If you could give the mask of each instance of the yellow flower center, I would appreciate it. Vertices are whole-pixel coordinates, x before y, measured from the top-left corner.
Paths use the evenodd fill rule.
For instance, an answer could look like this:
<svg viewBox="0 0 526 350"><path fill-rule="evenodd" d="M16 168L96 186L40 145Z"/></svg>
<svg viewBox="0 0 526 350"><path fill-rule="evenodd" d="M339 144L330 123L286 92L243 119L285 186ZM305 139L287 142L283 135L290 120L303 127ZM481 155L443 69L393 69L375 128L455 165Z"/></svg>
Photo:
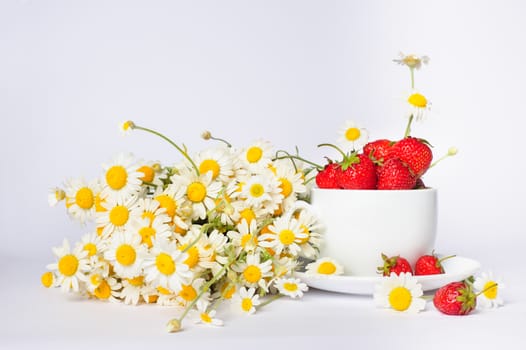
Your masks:
<svg viewBox="0 0 526 350"><path fill-rule="evenodd" d="M412 68L414 68L420 65L421 59L414 55L408 55L404 57L402 61L409 67Z"/></svg>
<svg viewBox="0 0 526 350"><path fill-rule="evenodd" d="M78 259L74 255L70 254L64 256L59 260L58 265L58 269L61 274L65 276L73 276L77 271L79 263Z"/></svg>
<svg viewBox="0 0 526 350"><path fill-rule="evenodd" d="M105 212L106 210L107 209L100 204L104 202L104 201L100 196L100 194L97 194L95 197L95 208L96 212Z"/></svg>
<svg viewBox="0 0 526 350"><path fill-rule="evenodd" d="M325 261L327 262L322 262L319 266L317 270L318 273L321 274L329 275L334 274L336 270L336 266L331 262Z"/></svg>
<svg viewBox="0 0 526 350"><path fill-rule="evenodd" d="M259 147L253 146L255 147L252 147L247 150L246 157L247 161L251 163L256 163L261 159L263 154L263 150Z"/></svg>
<svg viewBox="0 0 526 350"><path fill-rule="evenodd" d="M182 263L184 263L191 268L195 267L198 264L199 260L199 251L197 247L193 246L187 250L186 253L188 254L188 258ZM181 251L185 249L186 249L187 245L184 245L179 248Z"/></svg>
<svg viewBox="0 0 526 350"><path fill-rule="evenodd" d="M137 276L139 277L132 278L128 278L127 280L129 284L133 286L138 287L142 286L144 282L144 276Z"/></svg>
<svg viewBox="0 0 526 350"><path fill-rule="evenodd" d="M236 290L235 285L233 284L224 284L221 289L222 295L224 299L231 299L234 294Z"/></svg>
<svg viewBox="0 0 526 350"><path fill-rule="evenodd" d="M412 105L418 108L425 108L427 105L427 101L426 97L421 94L417 93L413 93L415 94L410 95L408 99L408 102Z"/></svg>
<svg viewBox="0 0 526 350"><path fill-rule="evenodd" d="M200 317L202 321L206 323L210 323L212 322L212 318L207 314L209 313L201 313Z"/></svg>
<svg viewBox="0 0 526 350"><path fill-rule="evenodd" d="M243 272L243 275L246 281L250 283L254 283L258 282L261 278L262 274L260 269L258 266L254 265L248 265Z"/></svg>
<svg viewBox="0 0 526 350"><path fill-rule="evenodd" d="M130 245L128 244L121 244L116 250L116 258L117 262L124 266L128 266L133 264L135 262L136 258L136 252L134 248Z"/></svg>
<svg viewBox="0 0 526 350"><path fill-rule="evenodd" d="M183 298L184 300L189 302L194 300L197 296L197 293L193 286L189 285L182 285L182 288L179 294L179 296Z"/></svg>
<svg viewBox="0 0 526 350"><path fill-rule="evenodd" d="M154 198L160 203L160 207L165 209L168 216L172 218L175 216L176 208L177 210L177 205L174 199L167 195L160 195Z"/></svg>
<svg viewBox="0 0 526 350"><path fill-rule="evenodd" d="M245 248L248 242L252 241L253 239L253 235L251 234L246 234L241 237L241 241L240 243L242 248Z"/></svg>
<svg viewBox="0 0 526 350"><path fill-rule="evenodd" d="M209 171L212 171L212 178L214 179L218 176L220 171L220 167L217 161L212 159L208 159L201 162L201 163L199 167L199 171L201 174L205 174Z"/></svg>
<svg viewBox="0 0 526 350"><path fill-rule="evenodd" d="M249 191L251 196L257 198L261 196L265 193L264 187L260 184L254 184L250 187L250 191Z"/></svg>
<svg viewBox="0 0 526 350"><path fill-rule="evenodd" d="M158 286L157 289L159 293L165 295L169 295L173 294L170 290L161 286Z"/></svg>
<svg viewBox="0 0 526 350"><path fill-rule="evenodd" d="M242 301L241 305L242 309L246 312L250 311L250 310L253 306L252 300L249 298L244 298Z"/></svg>
<svg viewBox="0 0 526 350"><path fill-rule="evenodd" d="M288 179L284 178L280 178L280 185L281 191L285 199L286 198L292 193L292 189L293 189L291 182Z"/></svg>
<svg viewBox="0 0 526 350"><path fill-rule="evenodd" d="M94 256L97 252L97 248L95 244L90 242L88 243L87 243L83 246L83 250L87 251L89 257Z"/></svg>
<svg viewBox="0 0 526 350"><path fill-rule="evenodd" d="M410 291L404 287L400 286L393 289L390 293L388 299L390 304L392 308L398 311L404 311L408 309L411 304L412 298Z"/></svg>
<svg viewBox="0 0 526 350"><path fill-rule="evenodd" d="M102 278L100 274L94 274L90 276L90 283L94 286L99 286L103 279Z"/></svg>
<svg viewBox="0 0 526 350"><path fill-rule="evenodd" d="M240 220L241 222L243 218L244 219L247 221L247 224L251 224L249 223L256 218L256 216L254 212L251 208L245 208L240 212L240 216L241 216Z"/></svg>
<svg viewBox="0 0 526 350"><path fill-rule="evenodd" d="M121 127L122 127L123 130L126 131L131 128L132 130L135 126L136 125L132 122L134 121L127 120L129 121L124 122Z"/></svg>
<svg viewBox="0 0 526 350"><path fill-rule="evenodd" d="M279 238L280 242L284 245L289 245L293 243L295 239L295 235L292 230L287 229L283 229L279 234Z"/></svg>
<svg viewBox="0 0 526 350"><path fill-rule="evenodd" d="M128 175L126 170L123 166L117 165L119 166L112 166L106 173L106 181L110 188L114 190L119 190L123 188L127 183L127 179Z"/></svg>
<svg viewBox="0 0 526 350"><path fill-rule="evenodd" d="M201 202L205 199L207 192L206 188L202 183L198 182L192 182L187 188L187 195L189 200L195 203L197 203Z"/></svg>
<svg viewBox="0 0 526 350"><path fill-rule="evenodd" d="M302 232L303 233L307 236L300 238L299 239L299 244L304 244L308 242L310 238L310 233L309 229L305 225L301 225L300 228Z"/></svg>
<svg viewBox="0 0 526 350"><path fill-rule="evenodd" d="M176 270L176 266L171 256L165 253L160 253L156 258L156 266L159 271L163 274L165 275L169 275L173 274Z"/></svg>
<svg viewBox="0 0 526 350"><path fill-rule="evenodd" d="M139 172L142 172L144 175L139 179L143 181L143 182L152 183L154 179L155 172L153 168L149 166L145 165L136 170Z"/></svg>
<svg viewBox="0 0 526 350"><path fill-rule="evenodd" d="M89 209L93 207L94 203L94 197L93 193L91 189L87 187L83 187L77 191L75 198L76 204L82 209Z"/></svg>
<svg viewBox="0 0 526 350"><path fill-rule="evenodd" d="M286 282L283 284L283 288L288 291L290 292L294 292L298 290L298 285L294 283Z"/></svg>
<svg viewBox="0 0 526 350"><path fill-rule="evenodd" d="M150 249L153 245L152 240L152 237L155 237L156 233L155 229L151 227L143 227L139 229L139 233L142 238L142 239L141 243L146 244Z"/></svg>
<svg viewBox="0 0 526 350"><path fill-rule="evenodd" d="M148 219L149 223L149 225L153 224L153 222L155 219L155 214L152 212L145 211L141 216L142 219Z"/></svg>
<svg viewBox="0 0 526 350"><path fill-rule="evenodd" d="M111 289L107 281L103 280L99 285L94 291L94 293L97 298L105 300L105 299L109 299L111 295Z"/></svg>
<svg viewBox="0 0 526 350"><path fill-rule="evenodd" d="M483 293L486 298L490 299L494 299L497 297L498 291L498 287L494 281L488 281L484 286L483 290L485 290L484 293ZM492 287L490 286L495 285Z"/></svg>
<svg viewBox="0 0 526 350"><path fill-rule="evenodd" d="M352 128L348 128L345 133L345 138L349 141L355 141L359 139L361 135L361 130L355 127L350 127Z"/></svg>
<svg viewBox="0 0 526 350"><path fill-rule="evenodd" d="M123 226L128 221L129 217L129 209L126 207L122 205L118 205L111 209L109 216L109 219L111 223L115 226Z"/></svg>
<svg viewBox="0 0 526 350"><path fill-rule="evenodd" d="M51 287L53 283L54 277L52 272L47 272L41 275L41 282L44 287L49 288Z"/></svg>

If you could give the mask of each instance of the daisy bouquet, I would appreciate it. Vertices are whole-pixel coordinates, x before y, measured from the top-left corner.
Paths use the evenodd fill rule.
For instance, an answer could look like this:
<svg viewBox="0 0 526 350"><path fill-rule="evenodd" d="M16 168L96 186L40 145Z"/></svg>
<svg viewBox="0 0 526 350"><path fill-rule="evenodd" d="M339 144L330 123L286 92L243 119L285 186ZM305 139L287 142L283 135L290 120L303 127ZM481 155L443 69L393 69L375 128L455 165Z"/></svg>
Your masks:
<svg viewBox="0 0 526 350"><path fill-rule="evenodd" d="M313 167L290 156L280 157L269 142L259 140L246 147L237 149L225 141L206 132L201 136L207 140L218 141L217 145L191 156L185 147L177 144L163 134L127 121L121 125L122 131L142 130L157 135L172 144L183 157L178 164L167 166L157 162L136 160L132 155L120 155L104 166L102 176L89 182L82 179L66 179L63 186L52 189L48 197L51 205L63 202L70 217L93 228L72 245L65 239L62 246L52 249L57 261L47 266L49 271L42 275L42 284L47 287L59 287L63 290L99 300L129 304L152 303L180 308L178 316L168 323L168 331L178 331L189 311L195 311L197 321L214 325L223 324L215 315L218 304L226 300L237 303L242 311L250 314L279 296L301 297L308 287L293 275L300 263L300 257L316 258L321 239L319 221L314 215L297 203L306 200Z"/></svg>

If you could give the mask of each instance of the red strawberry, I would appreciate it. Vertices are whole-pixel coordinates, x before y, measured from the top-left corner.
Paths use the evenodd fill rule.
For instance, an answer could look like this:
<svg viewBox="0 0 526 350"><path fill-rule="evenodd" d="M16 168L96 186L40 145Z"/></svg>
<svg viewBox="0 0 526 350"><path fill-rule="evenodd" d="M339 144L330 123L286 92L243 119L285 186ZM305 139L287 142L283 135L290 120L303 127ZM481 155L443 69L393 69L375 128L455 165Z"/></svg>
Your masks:
<svg viewBox="0 0 526 350"><path fill-rule="evenodd" d="M413 189L416 184L416 180L409 168L402 163L398 158L390 158L382 166L378 166L378 174L377 189L382 190L398 190Z"/></svg>
<svg viewBox="0 0 526 350"><path fill-rule="evenodd" d="M378 272L383 274L383 276L390 276L390 274L394 272L397 276L401 273L406 272L413 273L411 266L408 261L404 258L399 256L389 257L388 258L385 254L381 254L382 258L384 262L383 266L378 267Z"/></svg>
<svg viewBox="0 0 526 350"><path fill-rule="evenodd" d="M315 181L319 188L332 189L339 188L338 181L338 175L341 171L340 165L338 163L334 163L330 162L316 175Z"/></svg>
<svg viewBox="0 0 526 350"><path fill-rule="evenodd" d="M454 257L455 255L445 257L440 259L433 254L429 255L424 255L418 258L415 264L415 275L426 275L443 274L444 270L442 264L444 260Z"/></svg>
<svg viewBox="0 0 526 350"><path fill-rule="evenodd" d="M404 163L408 166L417 179L426 172L430 165L433 158L432 152L426 141L411 137L406 137L393 145L391 150L392 156L399 158Z"/></svg>
<svg viewBox="0 0 526 350"><path fill-rule="evenodd" d="M386 139L379 139L366 144L363 149L363 153L371 158L376 161L383 161L387 160L390 154L392 145L394 144L394 142Z"/></svg>
<svg viewBox="0 0 526 350"><path fill-rule="evenodd" d="M342 171L338 173L338 183L341 188L346 189L375 189L377 180L376 167L370 158L364 154L359 154L353 153L343 161L343 163L341 167Z"/></svg>
<svg viewBox="0 0 526 350"><path fill-rule="evenodd" d="M441 312L448 315L468 315L476 306L476 301L477 295L473 292L470 284L464 281L460 282L452 282L438 289L434 296L433 301L436 308Z"/></svg>

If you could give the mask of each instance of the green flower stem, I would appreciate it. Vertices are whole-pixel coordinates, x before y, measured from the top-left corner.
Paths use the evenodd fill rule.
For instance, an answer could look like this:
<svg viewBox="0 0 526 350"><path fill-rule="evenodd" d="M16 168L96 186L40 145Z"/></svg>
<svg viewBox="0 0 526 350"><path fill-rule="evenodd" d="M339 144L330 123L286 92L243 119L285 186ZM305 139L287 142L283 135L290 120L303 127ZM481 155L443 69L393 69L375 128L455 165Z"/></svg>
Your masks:
<svg viewBox="0 0 526 350"><path fill-rule="evenodd" d="M183 313L179 319L176 320L180 323L181 323L188 313L194 306L204 293L206 293L213 284L219 280L219 279L230 266L235 259L236 258L232 258L228 260L228 261L218 272L218 273L213 276L211 280L204 284L202 289L195 299L188 305Z"/></svg>
<svg viewBox="0 0 526 350"><path fill-rule="evenodd" d="M411 131L411 125L414 118L414 116L412 113L409 118L408 123L405 130L404 137L405 138L409 136Z"/></svg>
<svg viewBox="0 0 526 350"><path fill-rule="evenodd" d="M186 248L182 250L182 254L186 252L196 244L198 243L204 233L205 232L207 231L209 227L213 227L213 224L209 223L210 224L205 224L202 226L199 234L194 241L191 242Z"/></svg>
<svg viewBox="0 0 526 350"><path fill-rule="evenodd" d="M414 89L415 84L414 81L414 68L410 68L411 82L411 89Z"/></svg>
<svg viewBox="0 0 526 350"><path fill-rule="evenodd" d="M257 308L258 310L263 307L280 298L284 296L282 294L278 294L270 298L264 302L258 305Z"/></svg>
<svg viewBox="0 0 526 350"><path fill-rule="evenodd" d="M323 167L318 164L315 163L307 160L298 156L290 155L286 155L288 156L282 156L276 157L272 160L287 159L296 159L304 162L317 168L318 169L323 169Z"/></svg>
<svg viewBox="0 0 526 350"><path fill-rule="evenodd" d="M327 146L335 149L342 155L343 159L346 159L347 157L347 155L338 147L332 144L324 143L317 145L317 147Z"/></svg>
<svg viewBox="0 0 526 350"><path fill-rule="evenodd" d="M141 130L155 135L160 137L169 143L173 146L190 162L196 173L199 177L200 173L199 170L193 160L189 157L188 153L170 139L164 135L154 130L147 128L135 125L134 128L135 129Z"/></svg>
<svg viewBox="0 0 526 350"><path fill-rule="evenodd" d="M215 141L223 142L227 147L231 148L232 146L229 142L224 139L212 136L210 136L210 140L211 139Z"/></svg>

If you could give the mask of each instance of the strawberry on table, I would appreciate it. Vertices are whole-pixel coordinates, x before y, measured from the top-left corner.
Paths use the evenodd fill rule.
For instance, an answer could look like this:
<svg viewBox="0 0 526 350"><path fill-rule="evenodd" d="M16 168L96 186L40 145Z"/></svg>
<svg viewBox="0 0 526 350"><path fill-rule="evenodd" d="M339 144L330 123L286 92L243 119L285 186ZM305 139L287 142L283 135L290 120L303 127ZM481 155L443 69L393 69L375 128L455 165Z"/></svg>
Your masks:
<svg viewBox="0 0 526 350"><path fill-rule="evenodd" d="M434 296L433 301L436 308L441 312L448 315L468 315L476 306L477 295L474 293L470 284L464 281L460 282L453 282L446 285L437 290Z"/></svg>
<svg viewBox="0 0 526 350"><path fill-rule="evenodd" d="M381 255L384 262L383 266L378 267L378 272L383 274L383 276L390 276L391 273L395 273L397 275L404 272L413 273L410 263L405 258L398 256L389 257L382 253Z"/></svg>

